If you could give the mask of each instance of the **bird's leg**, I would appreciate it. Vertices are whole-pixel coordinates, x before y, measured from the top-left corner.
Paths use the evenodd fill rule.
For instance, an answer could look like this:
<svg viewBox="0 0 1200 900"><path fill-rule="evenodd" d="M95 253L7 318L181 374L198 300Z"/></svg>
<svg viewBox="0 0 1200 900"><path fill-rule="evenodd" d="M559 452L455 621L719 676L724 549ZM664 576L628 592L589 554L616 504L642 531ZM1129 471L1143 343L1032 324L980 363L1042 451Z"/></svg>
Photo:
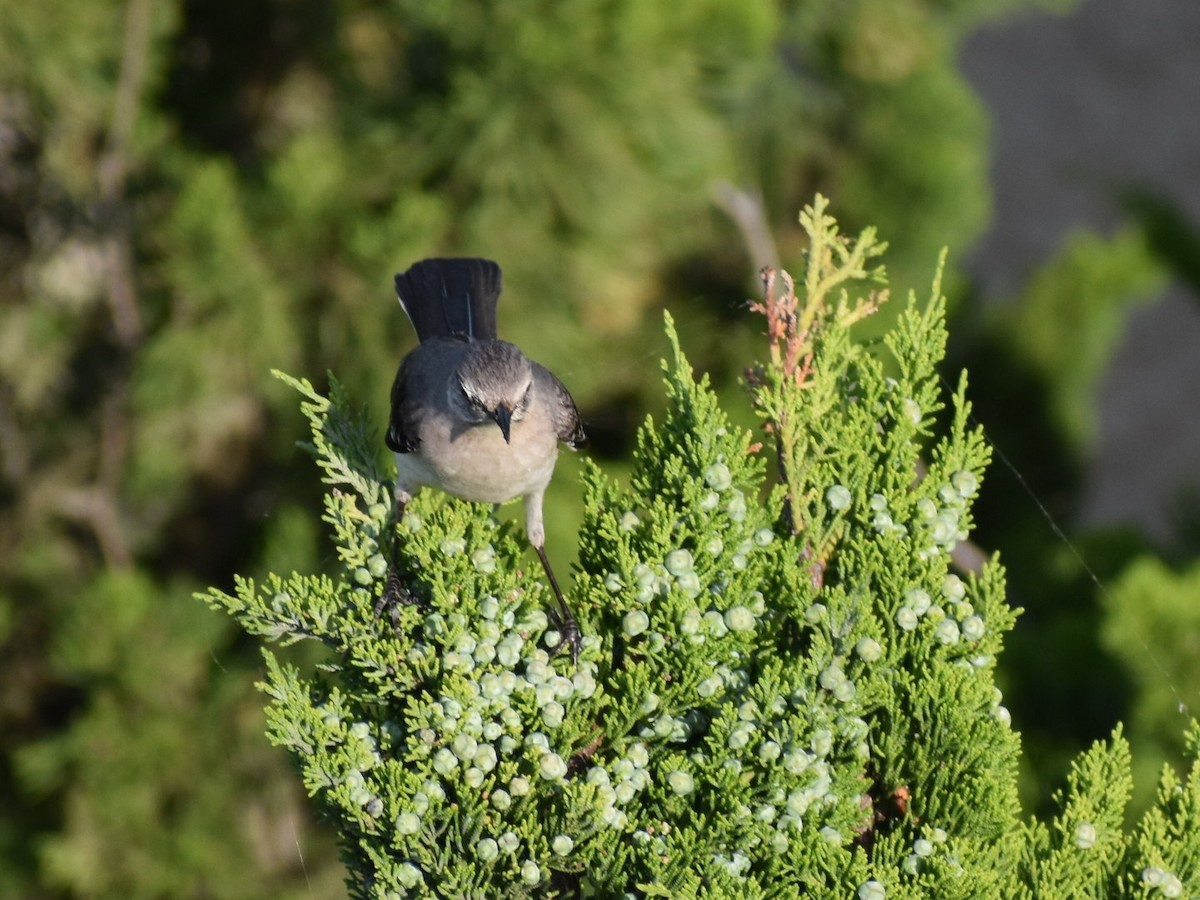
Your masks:
<svg viewBox="0 0 1200 900"><path fill-rule="evenodd" d="M394 630L399 628L399 607L419 604L420 601L401 580L398 574L399 535L398 531L405 507L411 495L397 487L393 517L390 526L391 536L388 567L385 588L375 607L375 615L379 616L386 610L391 618Z"/></svg>
<svg viewBox="0 0 1200 900"><path fill-rule="evenodd" d="M560 639L551 652L556 655L564 646L570 645L572 663L576 662L581 648L581 640L578 624L567 604L551 567L544 549L545 537L542 509L543 488L525 497L526 517L526 529L530 542L537 553L555 596L558 610L552 610L549 616L555 628L559 631Z"/></svg>
<svg viewBox="0 0 1200 900"><path fill-rule="evenodd" d="M577 621L566 602L549 562L542 544L533 544L538 555L556 598L558 609L551 611L550 617L553 624L560 634L560 639L551 652L556 654L569 644L573 664L576 662L581 648L581 637Z"/></svg>

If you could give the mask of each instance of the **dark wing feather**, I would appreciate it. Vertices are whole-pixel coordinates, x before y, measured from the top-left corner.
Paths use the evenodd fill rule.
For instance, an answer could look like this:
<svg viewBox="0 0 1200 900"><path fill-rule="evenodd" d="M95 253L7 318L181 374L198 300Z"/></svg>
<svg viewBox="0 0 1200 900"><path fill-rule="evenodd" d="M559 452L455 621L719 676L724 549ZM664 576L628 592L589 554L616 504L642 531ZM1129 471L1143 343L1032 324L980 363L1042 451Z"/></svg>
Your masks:
<svg viewBox="0 0 1200 900"><path fill-rule="evenodd" d="M388 429L385 438L385 444L395 453L408 453L416 451L421 444L417 436L417 422L412 419L411 404L407 403L406 376L413 356L409 355L402 363L397 372L391 391L391 406Z"/></svg>
<svg viewBox="0 0 1200 900"><path fill-rule="evenodd" d="M589 441L586 435L575 403L568 390L555 375L543 367L534 363L534 370L539 381L548 391L551 414L554 419L558 438L575 451L588 447Z"/></svg>
<svg viewBox="0 0 1200 900"><path fill-rule="evenodd" d="M414 263L406 272L394 276L397 294L421 341L434 337L467 336L483 340L496 338L496 306L502 286L500 266L491 260L475 258L433 258Z"/></svg>

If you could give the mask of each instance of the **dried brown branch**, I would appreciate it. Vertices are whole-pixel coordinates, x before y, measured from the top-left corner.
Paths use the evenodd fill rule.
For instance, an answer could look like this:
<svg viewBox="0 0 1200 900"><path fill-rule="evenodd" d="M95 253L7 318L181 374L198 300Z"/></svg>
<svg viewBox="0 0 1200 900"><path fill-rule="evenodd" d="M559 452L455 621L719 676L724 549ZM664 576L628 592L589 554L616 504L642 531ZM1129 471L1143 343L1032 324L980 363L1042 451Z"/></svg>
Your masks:
<svg viewBox="0 0 1200 900"><path fill-rule="evenodd" d="M777 270L780 266L778 249L764 210L761 194L756 191L740 189L728 181L721 181L713 186L713 197L718 207L724 211L737 226L751 262Z"/></svg>
<svg viewBox="0 0 1200 900"><path fill-rule="evenodd" d="M139 306L132 250L131 216L125 196L125 187L132 154L132 140L145 86L152 33L153 0L131 0L126 9L121 63L113 110L105 146L97 165L100 200L98 212L105 235L104 254L106 261L107 299L115 332L122 347L133 348L143 336L143 324Z"/></svg>

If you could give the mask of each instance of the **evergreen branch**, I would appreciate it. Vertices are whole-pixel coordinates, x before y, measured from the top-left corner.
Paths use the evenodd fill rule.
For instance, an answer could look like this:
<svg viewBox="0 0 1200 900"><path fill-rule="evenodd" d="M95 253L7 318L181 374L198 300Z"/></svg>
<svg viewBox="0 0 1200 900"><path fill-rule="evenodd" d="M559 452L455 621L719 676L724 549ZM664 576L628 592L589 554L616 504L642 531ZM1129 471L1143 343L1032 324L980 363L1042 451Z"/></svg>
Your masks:
<svg viewBox="0 0 1200 900"><path fill-rule="evenodd" d="M773 439L782 483L764 492L765 466L746 432L732 426L709 385L689 364L668 314L665 413L641 427L628 485L584 467L585 512L574 588L589 627L578 665L548 654L548 622L522 572L522 546L480 506L419 495L406 508L396 569L410 579L414 599L386 626L374 614L389 567L380 549L389 508L368 421L333 378L327 398L306 381L279 376L299 392L322 476L341 578L296 575L205 596L257 636L286 640L314 637L333 649L333 658L304 671L266 656L269 738L292 754L311 797L339 831L355 895L531 896L693 896L983 897L1183 895L1200 860L1200 761L1184 783L1164 772L1158 804L1132 837L1121 829L1130 760L1120 733L1080 758L1053 824L1021 823L1016 789L1020 746L995 683L995 661L1018 613L1006 602L1003 569L994 557L966 580L950 572L951 554L967 537L990 447L969 416L965 377L947 401L936 370L947 340L938 271L929 303L910 301L884 339L889 365L853 341L848 331L886 292L849 297L883 270L869 267L880 246L870 231L844 241L820 197L803 219L813 236L801 299L788 273L764 272L764 300L752 307L767 318L769 362L749 373L756 407ZM934 432L933 417L948 401L954 410L944 434ZM1200 756L1200 727L1190 750Z"/></svg>

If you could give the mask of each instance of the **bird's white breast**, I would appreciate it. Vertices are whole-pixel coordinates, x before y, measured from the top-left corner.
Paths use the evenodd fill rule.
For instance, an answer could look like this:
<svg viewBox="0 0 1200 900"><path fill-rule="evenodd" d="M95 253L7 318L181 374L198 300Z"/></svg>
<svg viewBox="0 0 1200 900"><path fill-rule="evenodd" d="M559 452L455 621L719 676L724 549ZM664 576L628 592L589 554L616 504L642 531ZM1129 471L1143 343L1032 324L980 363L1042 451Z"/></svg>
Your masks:
<svg viewBox="0 0 1200 900"><path fill-rule="evenodd" d="M453 422L445 414L434 414L422 423L421 446L416 452L396 455L399 484L411 490L419 485L436 486L455 496L471 501L497 503L544 491L552 475L557 455L557 437L550 428L535 426L526 421L514 422L510 433L511 441L506 443L499 428L491 422L469 425Z"/></svg>

